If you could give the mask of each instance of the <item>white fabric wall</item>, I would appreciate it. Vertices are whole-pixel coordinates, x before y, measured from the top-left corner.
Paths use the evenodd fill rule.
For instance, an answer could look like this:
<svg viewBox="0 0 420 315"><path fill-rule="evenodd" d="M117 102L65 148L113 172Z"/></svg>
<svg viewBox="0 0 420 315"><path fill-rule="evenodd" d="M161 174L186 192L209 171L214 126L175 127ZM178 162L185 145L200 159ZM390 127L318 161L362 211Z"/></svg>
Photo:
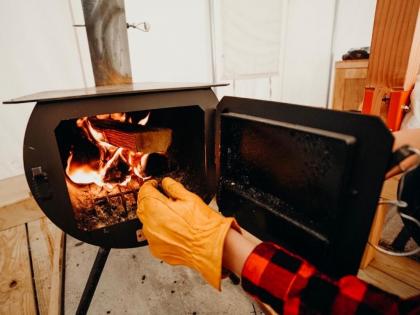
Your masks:
<svg viewBox="0 0 420 315"><path fill-rule="evenodd" d="M218 96L233 95L246 97L272 99L273 100L312 106L325 107L327 103L327 99L333 30L334 13L336 1L332 0L315 0L311 1L299 0L279 0L282 5L282 15L281 50L279 56L279 64L278 75L265 78L231 81L231 87L218 89ZM217 68L217 78L221 80L223 72L222 64L224 50L220 26L221 22L220 13L222 0L214 0L216 52ZM258 5L264 5L264 1L260 1Z"/></svg>
<svg viewBox="0 0 420 315"><path fill-rule="evenodd" d="M282 40L280 57L279 75L267 78L231 81L231 87L218 89L218 96L232 95L255 98L262 98L291 103L321 107L326 107L332 97L332 90L334 78L334 63L349 49L355 47L369 46L371 39L376 0L278 0L282 2L283 22ZM217 14L220 10L220 0L214 0L216 49L217 69L217 79L222 77L223 44L220 39L220 18ZM258 3L264 5L263 0Z"/></svg>
<svg viewBox="0 0 420 315"><path fill-rule="evenodd" d="M38 1L34 0L0 0L0 100L6 100L11 98L45 90L56 89L73 88L82 86L82 75L77 52L75 37L71 25L71 20L67 1L47 0ZM34 104L0 105L0 179L23 173L22 154L23 138L26 124Z"/></svg>
<svg viewBox="0 0 420 315"><path fill-rule="evenodd" d="M168 0L125 0L126 7L127 21L132 22L148 21L151 25L151 29L149 33L129 29L129 38L131 61L134 81L173 82L211 82L211 48L209 26L209 6L207 0L178 0L174 1Z"/></svg>
<svg viewBox="0 0 420 315"><path fill-rule="evenodd" d="M285 53L282 74L282 83L281 88L276 98L284 102L315 106L320 107L325 107L327 100L327 91L329 75L329 67L333 28L335 1L331 0L317 0L313 1L297 0L289 0L288 22L286 32Z"/></svg>
<svg viewBox="0 0 420 315"><path fill-rule="evenodd" d="M340 0L338 5L336 25L333 48L334 60L340 60L342 55L347 52L349 48L353 48L370 46L371 39L373 28L373 24L376 5L376 0Z"/></svg>
<svg viewBox="0 0 420 315"><path fill-rule="evenodd" d="M370 46L371 39L372 35L374 18L376 5L376 0L339 0L338 3L335 31L333 42L332 53L333 62L340 60L343 54L347 52L350 48L354 48ZM333 95L334 67L331 68L331 78L329 104L331 105Z"/></svg>
<svg viewBox="0 0 420 315"><path fill-rule="evenodd" d="M278 74L282 39L282 28L283 8L282 1L276 0L264 0L262 3L254 0L223 0L220 4L221 26L222 30L221 34L223 47L222 70L222 78L232 80L266 77Z"/></svg>

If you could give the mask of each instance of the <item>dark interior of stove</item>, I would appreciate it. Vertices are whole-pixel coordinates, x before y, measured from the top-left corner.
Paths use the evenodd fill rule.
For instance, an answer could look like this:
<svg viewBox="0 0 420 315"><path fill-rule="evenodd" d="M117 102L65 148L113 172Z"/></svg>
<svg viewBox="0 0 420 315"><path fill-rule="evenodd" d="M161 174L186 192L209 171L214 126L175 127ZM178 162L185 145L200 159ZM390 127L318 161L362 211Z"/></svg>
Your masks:
<svg viewBox="0 0 420 315"><path fill-rule="evenodd" d="M221 188L222 211L227 215L234 215L245 228L261 238L274 240L290 248L305 248L305 256L320 255L319 248L327 248L331 237L336 231L336 223L345 194L352 165L352 157L355 145L355 138L342 134L264 119L238 114L222 114L221 127L222 131L221 156ZM305 242L307 246L302 246Z"/></svg>
<svg viewBox="0 0 420 315"><path fill-rule="evenodd" d="M205 175L205 158L204 113L197 105L178 108L166 108L123 113L103 114L92 117L84 117L61 121L55 131L56 138L66 179L66 183L78 229L91 231L127 221L136 218L137 191L143 182L152 178L159 179L165 176L170 176L180 181L188 188L207 200L209 192L204 180Z"/></svg>

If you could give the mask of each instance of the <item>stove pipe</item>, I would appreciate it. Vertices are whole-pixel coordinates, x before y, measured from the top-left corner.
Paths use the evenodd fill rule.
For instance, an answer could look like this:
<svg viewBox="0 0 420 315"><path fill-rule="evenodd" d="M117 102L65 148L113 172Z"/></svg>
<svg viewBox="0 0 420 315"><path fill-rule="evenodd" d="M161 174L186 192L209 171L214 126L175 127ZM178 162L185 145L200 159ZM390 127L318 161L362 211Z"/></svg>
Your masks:
<svg viewBox="0 0 420 315"><path fill-rule="evenodd" d="M127 84L132 84L132 77L129 52L127 29L124 0L82 0L82 4L88 41L95 82L96 86Z"/></svg>

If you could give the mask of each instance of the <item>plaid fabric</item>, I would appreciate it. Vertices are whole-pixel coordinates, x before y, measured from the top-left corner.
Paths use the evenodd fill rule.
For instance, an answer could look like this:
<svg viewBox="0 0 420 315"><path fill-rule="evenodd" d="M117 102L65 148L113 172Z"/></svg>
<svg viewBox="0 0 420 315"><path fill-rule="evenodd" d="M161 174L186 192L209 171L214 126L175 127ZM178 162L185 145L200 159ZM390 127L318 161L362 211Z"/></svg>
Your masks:
<svg viewBox="0 0 420 315"><path fill-rule="evenodd" d="M242 287L253 297L269 305L280 314L416 314L420 314L420 296L404 301L398 297L387 293L360 280L354 276L346 276L337 281L332 280L319 272L311 265L299 257L272 243L261 243L254 250L245 262L242 272Z"/></svg>

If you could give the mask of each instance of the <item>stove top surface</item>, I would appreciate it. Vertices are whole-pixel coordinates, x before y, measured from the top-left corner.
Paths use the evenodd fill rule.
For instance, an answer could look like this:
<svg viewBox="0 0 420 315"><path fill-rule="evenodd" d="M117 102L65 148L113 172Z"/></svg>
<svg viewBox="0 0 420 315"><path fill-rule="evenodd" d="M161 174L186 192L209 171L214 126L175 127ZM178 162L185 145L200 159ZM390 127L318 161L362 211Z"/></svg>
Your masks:
<svg viewBox="0 0 420 315"><path fill-rule="evenodd" d="M46 91L28 95L9 100L2 102L5 104L12 104L34 102L45 102L63 100L68 100L92 98L107 96L121 95L140 94L156 92L189 90L204 89L214 87L227 86L229 83L166 83L146 82L144 83L137 83L121 85L102 86L77 89L59 90Z"/></svg>

